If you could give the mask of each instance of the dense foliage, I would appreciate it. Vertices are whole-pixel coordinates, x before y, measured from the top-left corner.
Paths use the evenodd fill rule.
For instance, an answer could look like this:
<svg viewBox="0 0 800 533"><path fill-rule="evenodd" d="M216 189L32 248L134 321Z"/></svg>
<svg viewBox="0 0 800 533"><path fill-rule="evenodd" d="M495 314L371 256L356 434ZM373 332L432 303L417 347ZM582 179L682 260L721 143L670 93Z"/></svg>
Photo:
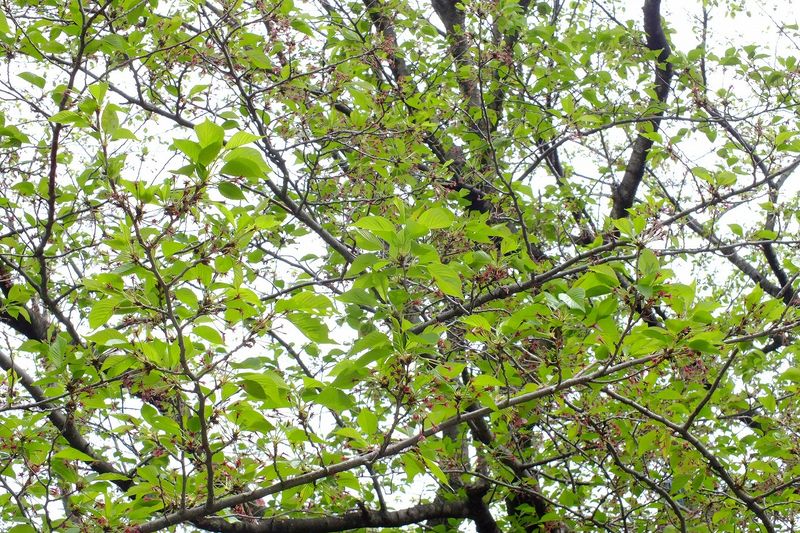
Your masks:
<svg viewBox="0 0 800 533"><path fill-rule="evenodd" d="M0 39L5 68L0 76L0 368L0 527L6 531L122 531L315 532L381 528L436 531L790 531L800 529L800 378L798 288L800 125L800 34L789 3L776 13L763 4L707 0L668 12L659 2L487 0L315 0L3 0ZM748 30L735 39L722 32L731 26Z"/></svg>

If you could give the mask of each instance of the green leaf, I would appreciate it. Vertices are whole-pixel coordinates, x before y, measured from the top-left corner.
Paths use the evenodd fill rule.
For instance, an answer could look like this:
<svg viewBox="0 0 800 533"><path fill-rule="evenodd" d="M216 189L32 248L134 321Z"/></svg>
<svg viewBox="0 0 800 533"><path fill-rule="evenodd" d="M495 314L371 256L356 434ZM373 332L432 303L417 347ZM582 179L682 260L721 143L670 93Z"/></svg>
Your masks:
<svg viewBox="0 0 800 533"><path fill-rule="evenodd" d="M5 35L9 34L11 30L6 17L2 10L0 10L0 34Z"/></svg>
<svg viewBox="0 0 800 533"><path fill-rule="evenodd" d="M185 249L185 245L182 243L170 240L164 240L161 245L162 252L165 257L171 257L181 252Z"/></svg>
<svg viewBox="0 0 800 533"><path fill-rule="evenodd" d="M428 469L441 484L445 486L449 486L449 480L447 476L435 461L426 457L422 457Z"/></svg>
<svg viewBox="0 0 800 533"><path fill-rule="evenodd" d="M178 300L192 310L196 310L199 306L199 301L194 291L186 287L179 287L172 292Z"/></svg>
<svg viewBox="0 0 800 533"><path fill-rule="evenodd" d="M289 387L280 375L270 369L259 373L246 373L239 376L240 380L239 383L248 395L258 400L266 401L270 405L276 407L284 407L288 406L287 392L289 391Z"/></svg>
<svg viewBox="0 0 800 533"><path fill-rule="evenodd" d="M111 132L119 128L120 123L117 117L116 110L116 106L108 105L103 111L101 118L101 126L103 130L107 132Z"/></svg>
<svg viewBox="0 0 800 533"><path fill-rule="evenodd" d="M210 87L209 86L208 84L200 84L192 87L189 92L188 95L190 98L196 95L201 93Z"/></svg>
<svg viewBox="0 0 800 533"><path fill-rule="evenodd" d="M492 327L490 323L484 316L480 315L470 315L461 319L461 321L466 325L486 331L491 331Z"/></svg>
<svg viewBox="0 0 800 533"><path fill-rule="evenodd" d="M613 288L619 286L620 282L616 272L612 267L606 264L602 264L591 267L589 270L597 275L596 279L605 286Z"/></svg>
<svg viewBox="0 0 800 533"><path fill-rule="evenodd" d="M81 451L74 448L69 447L61 450L56 453L53 457L56 458L68 460L75 460L87 462L93 462L97 459Z"/></svg>
<svg viewBox="0 0 800 533"><path fill-rule="evenodd" d="M209 326L203 325L196 325L193 329L194 334L214 344L220 345L224 344L224 338L216 329Z"/></svg>
<svg viewBox="0 0 800 533"><path fill-rule="evenodd" d="M96 301L93 305L89 314L88 319L90 328L95 329L102 325L106 324L113 315L116 308L119 303L119 298L104 298Z"/></svg>
<svg viewBox="0 0 800 533"><path fill-rule="evenodd" d="M354 288L337 296L336 299L341 302L365 306L373 306L378 303L377 299L368 291L364 289Z"/></svg>
<svg viewBox="0 0 800 533"><path fill-rule="evenodd" d="M439 263L426 265L430 274L434 279L440 291L447 295L459 298L463 298L462 287L462 283L459 274L450 266Z"/></svg>
<svg viewBox="0 0 800 533"><path fill-rule="evenodd" d="M293 18L290 23L291 27L300 32L310 37L313 37L313 32L310 26L306 22L302 20L297 18Z"/></svg>
<svg viewBox="0 0 800 533"><path fill-rule="evenodd" d="M314 399L313 401L318 404L328 408L336 412L342 412L351 408L354 404L354 400L346 393L338 388L331 386L326 386Z"/></svg>
<svg viewBox="0 0 800 533"><path fill-rule="evenodd" d="M111 140L115 141L118 140L138 140L138 138L129 130L125 128L117 128L109 132Z"/></svg>
<svg viewBox="0 0 800 533"><path fill-rule="evenodd" d="M240 187L231 182L227 181L223 181L218 184L218 190L222 196L228 199L235 200L245 200L246 198Z"/></svg>
<svg viewBox="0 0 800 533"><path fill-rule="evenodd" d="M249 133L243 131L239 131L234 134L228 141L225 145L225 150L228 151L253 142L261 138L260 136Z"/></svg>
<svg viewBox="0 0 800 533"><path fill-rule="evenodd" d="M191 162L198 162L201 147L198 143L185 139L173 139L172 147L182 152Z"/></svg>
<svg viewBox="0 0 800 533"><path fill-rule="evenodd" d="M654 252L646 248L641 251L639 257L639 269L644 276L649 276L658 272L660 268L660 264L658 259Z"/></svg>
<svg viewBox="0 0 800 533"><path fill-rule="evenodd" d="M42 77L30 72L23 72L18 74L19 77L37 87L41 89L45 88L46 80Z"/></svg>
<svg viewBox="0 0 800 533"><path fill-rule="evenodd" d="M89 86L88 89L90 93L99 104L103 102L108 89L108 83L102 82L98 82Z"/></svg>
<svg viewBox="0 0 800 533"><path fill-rule="evenodd" d="M759 230L753 234L753 238L759 240L763 240L770 241L775 240L778 236L777 232L769 230Z"/></svg>
<svg viewBox="0 0 800 533"><path fill-rule="evenodd" d="M568 308L585 312L585 293L583 289L576 287L558 295L558 300L564 303Z"/></svg>
<svg viewBox="0 0 800 533"><path fill-rule="evenodd" d="M26 524L17 524L7 530L7 533L37 533L42 530L37 529L30 525Z"/></svg>
<svg viewBox="0 0 800 533"><path fill-rule="evenodd" d="M328 336L329 333L328 328L321 320L306 313L295 312L287 316L288 320L304 335L311 341L319 343L330 343L332 342Z"/></svg>
<svg viewBox="0 0 800 533"><path fill-rule="evenodd" d="M239 176L249 178L260 178L264 177L268 170L268 168L261 155L257 150L249 147L241 147L231 150L225 158L225 163L219 173L226 175Z"/></svg>
<svg viewBox="0 0 800 533"><path fill-rule="evenodd" d="M355 276L359 274L369 267L376 263L379 259L377 255L373 254L361 254L354 260L347 272L345 276Z"/></svg>
<svg viewBox="0 0 800 533"><path fill-rule="evenodd" d="M359 413L357 420L360 427L365 434L370 436L378 434L378 417L371 411L369 409L363 408Z"/></svg>
<svg viewBox="0 0 800 533"><path fill-rule="evenodd" d="M391 233L395 233L396 231L395 225L393 224L387 219L381 216L374 215L364 217L354 222L355 227L372 231Z"/></svg>
<svg viewBox="0 0 800 533"><path fill-rule="evenodd" d="M224 129L221 127L206 119L205 121L195 126L195 133L201 147L206 147L215 144L222 144L224 140Z"/></svg>
<svg viewBox="0 0 800 533"><path fill-rule="evenodd" d="M110 328L101 330L91 335L87 336L87 340L95 343L99 345L110 346L124 345L129 343L128 339L116 329Z"/></svg>
<svg viewBox="0 0 800 533"><path fill-rule="evenodd" d="M788 369L781 374L779 379L786 381L790 381L794 383L800 383L800 368L794 367Z"/></svg>
<svg viewBox="0 0 800 533"><path fill-rule="evenodd" d="M438 229L447 228L451 226L454 220L454 215L447 209L440 207L435 207L422 213L417 221L428 229Z"/></svg>
<svg viewBox="0 0 800 533"><path fill-rule="evenodd" d="M297 311L320 312L331 308L332 304L329 298L326 296L308 291L304 291L296 294L289 299L284 299L277 302L275 309L276 312L280 313L288 310L293 311Z"/></svg>
<svg viewBox="0 0 800 533"><path fill-rule="evenodd" d="M49 121L62 124L72 124L78 126L88 126L89 124L85 117L74 111L69 110L65 110L57 113L50 117Z"/></svg>
<svg viewBox="0 0 800 533"><path fill-rule="evenodd" d="M473 387L477 390L481 390L485 388L503 387L508 385L496 377L492 375L488 374L481 374L474 377L471 382Z"/></svg>
<svg viewBox="0 0 800 533"><path fill-rule="evenodd" d="M333 434L344 437L349 441L348 446L356 448L366 448L368 444L360 433L356 429L349 427L343 427L334 431ZM359 488L357 480L353 487ZM341 486L341 480L337 479L337 480ZM346 473L354 476L351 472ZM336 477L340 479L340 476Z"/></svg>

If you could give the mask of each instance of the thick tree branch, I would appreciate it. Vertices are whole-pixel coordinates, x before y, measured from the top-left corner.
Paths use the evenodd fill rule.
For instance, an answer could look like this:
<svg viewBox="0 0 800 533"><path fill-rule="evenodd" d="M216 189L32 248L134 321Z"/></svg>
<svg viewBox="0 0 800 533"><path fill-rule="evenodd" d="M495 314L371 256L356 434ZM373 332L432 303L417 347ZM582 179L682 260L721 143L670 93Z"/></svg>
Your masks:
<svg viewBox="0 0 800 533"><path fill-rule="evenodd" d="M458 7L459 2L455 0L431 0L434 10L444 26L450 43L450 52L458 68L472 64L469 58L469 43L465 30L466 19L464 10ZM479 94L474 80L459 75L459 82L462 92L466 96L471 107L480 107L481 103Z"/></svg>
<svg viewBox="0 0 800 533"><path fill-rule="evenodd" d="M193 507L167 514L162 517L138 526L138 533L148 533L160 530L185 521L194 521L228 508L256 500L295 487L303 485L374 462L382 458L394 456L416 446L420 441L433 436L448 427L486 416L496 411L519 405L563 391L627 369L649 363L662 357L662 353L655 353L646 356L599 368L593 371L579 372L576 376L536 390L497 402L495 408L485 407L457 415L406 439L394 442L380 449L353 457L349 459L278 482L266 487L218 499L211 507L201 506Z"/></svg>
<svg viewBox="0 0 800 533"><path fill-rule="evenodd" d="M470 510L470 518L474 521L476 529L478 533L500 533L501 530L494 519L488 504L484 500L484 496L489 488L488 484L483 484L478 487L467 487L467 493L468 497L466 502Z"/></svg>
<svg viewBox="0 0 800 533"><path fill-rule="evenodd" d="M379 0L364 0L364 4L368 11L370 18L378 32L383 35L389 54L389 65L396 82L400 85L409 75L407 64L401 54L397 52L398 42L394 25L392 21L385 12L385 5Z"/></svg>
<svg viewBox="0 0 800 533"><path fill-rule="evenodd" d="M19 381L31 397L39 404L41 409L49 409L48 418L69 444L73 448L94 458L92 462L87 461L87 465L95 472L101 474L112 474L126 478L124 479L114 479L113 483L122 490L126 491L132 486L132 482L125 473L118 469L108 462L100 458L100 454L96 452L88 441L67 414L51 405L41 388L36 385L33 377L17 364L13 360L8 354L0 351L0 368L8 372L13 372Z"/></svg>
<svg viewBox="0 0 800 533"><path fill-rule="evenodd" d="M363 510L350 512L340 515L311 518L270 518L247 522L243 521L229 522L221 518L207 518L194 521L195 525L203 530L222 533L324 533L366 528L398 527L422 522L429 519L470 518L474 513L470 498L460 501L439 502L427 504L421 504L408 508L395 511Z"/></svg>
<svg viewBox="0 0 800 533"><path fill-rule="evenodd" d="M654 109L653 118L645 126L645 132L657 132L664 111L663 104L667 101L673 69L669 59L671 51L661 23L660 6L660 0L645 0L643 9L644 13L644 28L647 35L647 48L652 51L661 51L656 61L654 82L656 97L649 108ZM650 138L640 133L635 140L625 173L620 183L614 190L612 195L613 201L611 217L615 219L627 217L627 211L633 204L639 186L645 171L647 157L654 141Z"/></svg>
<svg viewBox="0 0 800 533"><path fill-rule="evenodd" d="M27 320L24 315L20 313L13 315L7 310L0 311L0 322L9 326L24 337L29 339L42 340L46 339L48 324L46 320L37 310L27 307L26 308L31 321Z"/></svg>
<svg viewBox="0 0 800 533"><path fill-rule="evenodd" d="M97 473L104 474L109 473L127 477L123 472L101 458L68 415L61 410L54 407L52 400L47 397L39 386L35 385L36 380L12 359L8 354L0 352L0 368L8 372L15 374L20 383L37 404L38 408L49 410L48 418L72 448L76 449L96 459L87 465ZM46 319L37 309L28 307L26 311L30 318L29 322L21 312L14 316L5 311L0 314L0 322L6 323L27 339L43 342L47 341L47 332L49 325ZM7 272L4 268L1 272L0 286L4 295L8 297L12 285ZM132 481L127 479L113 481L121 490L125 491L132 486Z"/></svg>

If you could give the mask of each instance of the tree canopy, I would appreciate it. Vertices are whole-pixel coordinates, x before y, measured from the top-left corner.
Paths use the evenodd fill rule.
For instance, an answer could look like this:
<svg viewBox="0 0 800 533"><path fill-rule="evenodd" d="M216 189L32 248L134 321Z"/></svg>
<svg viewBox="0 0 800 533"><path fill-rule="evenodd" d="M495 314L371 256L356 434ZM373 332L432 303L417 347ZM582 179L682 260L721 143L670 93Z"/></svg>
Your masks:
<svg viewBox="0 0 800 533"><path fill-rule="evenodd" d="M778 12L761 2L706 0L680 8L655 0L462 0L4 0L0 14L0 191L0 524L5 531L105 531L326 532L352 530L498 531L792 531L800 528L799 246L800 32L786 4Z"/></svg>

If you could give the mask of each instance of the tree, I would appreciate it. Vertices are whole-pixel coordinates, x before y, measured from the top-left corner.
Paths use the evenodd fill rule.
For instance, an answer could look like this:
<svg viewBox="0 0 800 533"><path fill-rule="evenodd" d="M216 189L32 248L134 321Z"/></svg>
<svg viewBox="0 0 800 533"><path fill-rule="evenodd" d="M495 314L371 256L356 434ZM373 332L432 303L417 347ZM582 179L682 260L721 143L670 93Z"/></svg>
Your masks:
<svg viewBox="0 0 800 533"><path fill-rule="evenodd" d="M439 531L796 531L800 480L800 362L797 349L800 210L796 187L800 148L798 26L772 19L764 6L710 0L670 13L656 0L634 6L608 1L560 1L244 0L5 1L0 27L6 67L2 76L0 247L2 405L0 411L0 521L6 531L123 531L314 532L388 528ZM752 26L754 44L717 38L726 24Z"/></svg>

